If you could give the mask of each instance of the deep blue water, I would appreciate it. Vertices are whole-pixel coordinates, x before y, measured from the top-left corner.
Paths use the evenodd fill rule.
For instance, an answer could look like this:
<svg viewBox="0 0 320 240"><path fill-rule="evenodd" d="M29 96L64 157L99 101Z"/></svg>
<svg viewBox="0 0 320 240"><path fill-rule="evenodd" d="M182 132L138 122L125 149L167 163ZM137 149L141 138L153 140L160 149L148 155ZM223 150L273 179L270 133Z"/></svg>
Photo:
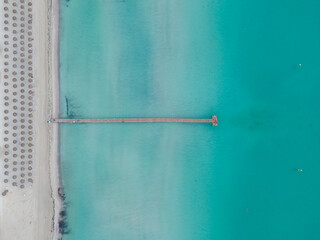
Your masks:
<svg viewBox="0 0 320 240"><path fill-rule="evenodd" d="M125 117L179 117L208 118L216 114L219 119L219 127L201 124L99 124L61 125L61 151L63 184L66 195L67 217L70 233L64 236L64 240L180 240L235 240L320 239L320 127L318 123L320 116L320 11L320 2L316 0L272 0L266 1L244 0L125 0L72 0L67 2L61 0L60 71L61 117L90 118Z"/></svg>

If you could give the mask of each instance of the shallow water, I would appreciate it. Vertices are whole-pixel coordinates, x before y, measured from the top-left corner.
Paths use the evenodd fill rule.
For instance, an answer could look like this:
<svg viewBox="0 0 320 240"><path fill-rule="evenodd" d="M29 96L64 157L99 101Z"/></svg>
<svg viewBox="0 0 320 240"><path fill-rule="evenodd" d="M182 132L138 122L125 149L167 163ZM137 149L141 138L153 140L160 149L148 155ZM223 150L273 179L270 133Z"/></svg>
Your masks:
<svg viewBox="0 0 320 240"><path fill-rule="evenodd" d="M320 2L316 0L296 1L268 1L240 0L227 1L191 0L125 0L73 0L61 1L60 75L61 79L61 117L97 118L118 117L178 117L209 118L216 113L219 118L219 127L202 124L98 124L61 125L61 149L63 182L66 195L68 228L71 232L64 236L65 240L99 239L118 240L173 240L294 239L320 239L320 178L318 173L320 169L320 128L318 124L320 95L320 40Z"/></svg>

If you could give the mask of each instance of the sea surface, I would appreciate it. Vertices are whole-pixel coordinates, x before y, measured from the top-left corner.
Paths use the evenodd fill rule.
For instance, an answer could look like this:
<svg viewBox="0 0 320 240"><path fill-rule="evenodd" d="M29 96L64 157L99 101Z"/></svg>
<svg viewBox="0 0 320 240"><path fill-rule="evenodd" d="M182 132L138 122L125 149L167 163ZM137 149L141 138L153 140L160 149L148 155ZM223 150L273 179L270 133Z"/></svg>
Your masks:
<svg viewBox="0 0 320 240"><path fill-rule="evenodd" d="M214 128L209 124L152 123L148 124L62 124L61 129L61 159L66 208L65 240L283 240L320 239L320 29L320 0L314 0L118 0L61 0L60 53L60 97L61 117L78 118L153 117L208 118L217 114L220 126Z"/></svg>

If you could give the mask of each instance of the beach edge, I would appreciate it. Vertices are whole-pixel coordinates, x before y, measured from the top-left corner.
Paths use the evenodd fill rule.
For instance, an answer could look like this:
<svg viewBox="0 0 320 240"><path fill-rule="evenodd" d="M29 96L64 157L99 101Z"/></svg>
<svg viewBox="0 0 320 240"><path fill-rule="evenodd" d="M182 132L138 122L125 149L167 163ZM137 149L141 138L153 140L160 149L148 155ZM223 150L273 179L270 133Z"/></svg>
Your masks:
<svg viewBox="0 0 320 240"><path fill-rule="evenodd" d="M49 44L49 89L49 114L50 118L54 117L59 116L59 20L60 16L59 13L59 9L60 9L58 0L51 0L50 4L49 13ZM51 196L53 200L52 233L52 239L57 240L60 236L59 224L60 218L60 213L62 209L63 202L59 190L62 189L60 169L59 146L59 125L50 125L49 129L50 145L49 159L50 163L50 180Z"/></svg>

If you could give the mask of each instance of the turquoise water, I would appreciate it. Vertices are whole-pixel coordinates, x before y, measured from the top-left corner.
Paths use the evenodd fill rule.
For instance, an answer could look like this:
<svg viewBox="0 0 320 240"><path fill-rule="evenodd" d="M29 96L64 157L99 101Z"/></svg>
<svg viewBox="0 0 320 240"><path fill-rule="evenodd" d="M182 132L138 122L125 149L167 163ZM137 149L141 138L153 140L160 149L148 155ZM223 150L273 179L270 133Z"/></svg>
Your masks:
<svg viewBox="0 0 320 240"><path fill-rule="evenodd" d="M66 197L69 234L64 235L64 240L193 240L320 239L320 127L318 123L320 116L320 27L320 2L316 0L271 0L267 1L245 0L125 0L75 0L61 1L60 75L61 79L61 117L178 117L209 118L216 113L219 118L219 127L202 124L100 124L61 125L61 154L63 183Z"/></svg>

